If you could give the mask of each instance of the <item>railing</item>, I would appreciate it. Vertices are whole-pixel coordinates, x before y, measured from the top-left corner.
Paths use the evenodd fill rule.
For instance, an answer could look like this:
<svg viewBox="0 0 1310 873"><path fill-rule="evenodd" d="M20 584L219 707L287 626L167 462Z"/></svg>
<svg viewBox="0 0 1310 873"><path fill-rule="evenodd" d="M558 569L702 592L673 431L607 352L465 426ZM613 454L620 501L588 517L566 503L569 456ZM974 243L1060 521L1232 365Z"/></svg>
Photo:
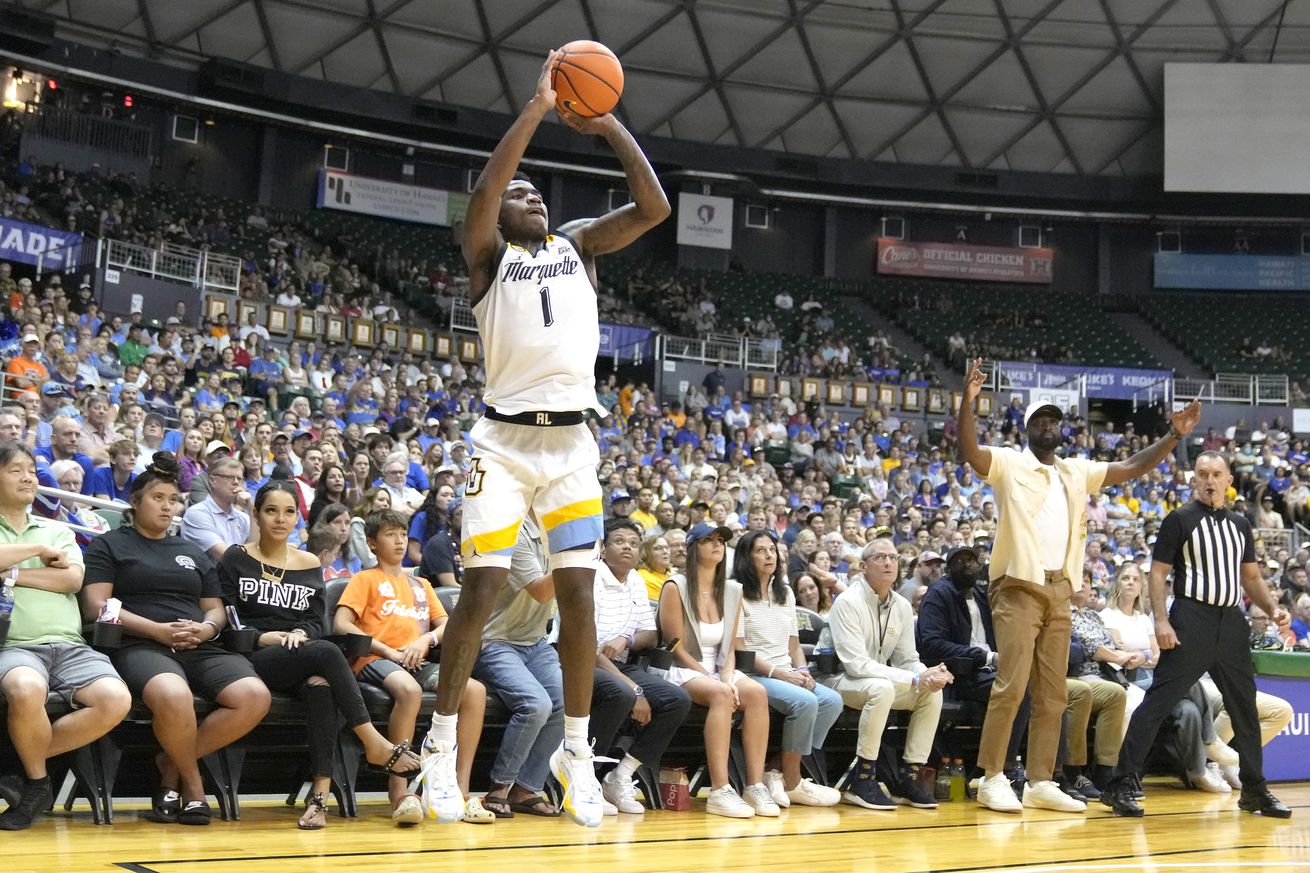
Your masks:
<svg viewBox="0 0 1310 873"><path fill-rule="evenodd" d="M1137 412L1140 406L1154 406L1162 403L1167 407L1171 399L1174 379L1164 379L1159 382L1134 391L1131 399L1133 412Z"/></svg>
<svg viewBox="0 0 1310 873"><path fill-rule="evenodd" d="M1290 390L1288 377L1283 375L1219 374L1212 380L1185 378L1174 379L1173 397L1179 401L1195 399L1210 403L1233 403L1255 405L1286 406L1290 401Z"/></svg>
<svg viewBox="0 0 1310 873"><path fill-rule="evenodd" d="M159 279L184 283L203 290L236 293L239 289L241 260L234 256L167 244L158 249L152 249L118 240L106 240L103 248L103 266L107 269L128 270Z"/></svg>
<svg viewBox="0 0 1310 873"><path fill-rule="evenodd" d="M87 495L46 486L38 486L37 491L39 495L60 502L72 502L84 504L90 506L94 509L102 509L117 512L123 512L130 509L130 505L124 502L103 500ZM79 524L61 519L51 519L78 533L90 536L98 536L103 532Z"/></svg>
<svg viewBox="0 0 1310 873"><path fill-rule="evenodd" d="M149 159L152 154L152 128L142 125L44 105L27 123L24 134L139 159Z"/></svg>
<svg viewBox="0 0 1310 873"><path fill-rule="evenodd" d="M1295 554L1301 547L1304 528L1298 524L1291 528L1256 528L1256 538L1264 543L1267 555L1277 548L1287 548L1291 554Z"/></svg>
<svg viewBox="0 0 1310 873"><path fill-rule="evenodd" d="M659 335L659 358L666 360L683 360L709 364L719 364L742 369L746 364L745 347L743 339L737 337L713 335L698 338L669 335Z"/></svg>
<svg viewBox="0 0 1310 873"><path fill-rule="evenodd" d="M460 295L452 300L450 326L451 331L477 332L478 328L468 298Z"/></svg>

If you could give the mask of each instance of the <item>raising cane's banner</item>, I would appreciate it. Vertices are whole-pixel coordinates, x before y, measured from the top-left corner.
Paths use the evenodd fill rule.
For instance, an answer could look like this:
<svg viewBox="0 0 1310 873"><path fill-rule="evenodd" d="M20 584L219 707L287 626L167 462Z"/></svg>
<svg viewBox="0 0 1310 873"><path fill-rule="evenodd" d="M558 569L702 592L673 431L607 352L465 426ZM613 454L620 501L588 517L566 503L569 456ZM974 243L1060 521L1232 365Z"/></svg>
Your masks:
<svg viewBox="0 0 1310 873"><path fill-rule="evenodd" d="M1049 248L1014 248L927 242L909 242L895 239L879 238L877 272L884 274L1005 282L1048 284L1053 281L1053 250Z"/></svg>

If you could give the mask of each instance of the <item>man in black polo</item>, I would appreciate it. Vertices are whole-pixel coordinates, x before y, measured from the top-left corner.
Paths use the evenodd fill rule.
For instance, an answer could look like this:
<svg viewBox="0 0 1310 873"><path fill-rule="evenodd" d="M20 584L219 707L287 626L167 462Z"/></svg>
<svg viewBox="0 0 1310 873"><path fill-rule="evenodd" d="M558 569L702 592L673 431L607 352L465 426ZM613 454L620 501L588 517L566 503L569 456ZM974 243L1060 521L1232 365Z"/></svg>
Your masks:
<svg viewBox="0 0 1310 873"><path fill-rule="evenodd" d="M1249 627L1240 610L1243 588L1251 601L1285 629L1290 617L1272 598L1256 562L1252 527L1244 517L1225 508L1225 495L1233 479L1225 458L1217 452L1207 451L1197 457L1193 482L1194 500L1170 513L1161 524L1154 549L1149 588L1161 657L1146 697L1134 713L1122 746L1114 778L1100 799L1120 816L1142 816L1143 809L1133 798L1133 777L1140 771L1160 727L1177 703L1207 670L1220 691L1234 730L1233 746L1239 754L1242 791L1237 805L1243 810L1283 819L1292 814L1268 789L1262 772L1262 747L1253 668L1248 641ZM1174 602L1171 612L1166 612L1166 579L1172 571Z"/></svg>

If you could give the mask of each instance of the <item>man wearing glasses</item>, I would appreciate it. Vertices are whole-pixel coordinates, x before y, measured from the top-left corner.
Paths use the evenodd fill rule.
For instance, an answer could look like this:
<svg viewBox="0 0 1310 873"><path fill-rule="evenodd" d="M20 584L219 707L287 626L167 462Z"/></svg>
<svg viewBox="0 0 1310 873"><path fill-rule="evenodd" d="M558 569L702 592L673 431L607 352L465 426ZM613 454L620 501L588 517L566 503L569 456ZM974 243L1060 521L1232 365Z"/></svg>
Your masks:
<svg viewBox="0 0 1310 873"><path fill-rule="evenodd" d="M181 526L181 536L205 549L215 560L219 560L230 545L246 543L250 537L251 523L249 515L251 496L244 490L244 477L241 462L228 456L211 463L207 475L210 490L209 497L185 510Z"/></svg>
<svg viewBox="0 0 1310 873"><path fill-rule="evenodd" d="M941 690L954 679L943 663L929 669L919 658L915 642L914 620L911 603L894 590L900 576L899 556L891 538L877 538L868 543L861 552L862 579L854 582L835 600L828 619L834 648L845 672L825 678L824 683L840 693L846 706L861 709L858 732L856 772L843 798L848 803L872 809L895 809L898 804L934 809L938 804L920 784L918 771L931 753L942 706ZM902 765L888 797L877 781L876 766L883 734L891 709L911 710Z"/></svg>

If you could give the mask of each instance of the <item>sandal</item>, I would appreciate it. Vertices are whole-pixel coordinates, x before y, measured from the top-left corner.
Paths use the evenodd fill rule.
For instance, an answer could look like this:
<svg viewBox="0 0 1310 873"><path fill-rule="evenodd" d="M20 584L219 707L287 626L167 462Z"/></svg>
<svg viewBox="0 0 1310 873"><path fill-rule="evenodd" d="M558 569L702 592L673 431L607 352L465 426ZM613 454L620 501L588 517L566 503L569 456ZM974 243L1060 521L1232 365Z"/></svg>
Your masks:
<svg viewBox="0 0 1310 873"><path fill-rule="evenodd" d="M369 764L374 768L389 775L403 775L417 772L421 767L421 761L411 755L412 764L402 769L397 766L411 750L410 742L406 740L393 746L391 755L384 765Z"/></svg>
<svg viewBox="0 0 1310 873"><path fill-rule="evenodd" d="M309 795L306 800L306 810L298 820L298 828L305 830L317 830L326 828L327 808L324 795L321 791Z"/></svg>
<svg viewBox="0 0 1310 873"><path fill-rule="evenodd" d="M506 797L500 796L485 795L481 800L481 806L486 810L492 813L495 818L501 818L508 819L514 817L514 813Z"/></svg>
<svg viewBox="0 0 1310 873"><path fill-rule="evenodd" d="M212 817L211 808L205 800L192 800L185 803L178 814L177 819L178 823L186 825L205 826L209 825Z"/></svg>
<svg viewBox="0 0 1310 873"><path fill-rule="evenodd" d="M180 794L174 789L160 786L153 794L151 800L151 810L144 816L150 821L167 824L178 822L181 809Z"/></svg>
<svg viewBox="0 0 1310 873"><path fill-rule="evenodd" d="M553 806L544 795L537 795L518 801L512 801L507 804L513 812L542 817L557 817L561 815L560 810Z"/></svg>
<svg viewBox="0 0 1310 873"><path fill-rule="evenodd" d="M476 824L492 824L498 816L495 812L485 807L481 799L477 797L471 797L466 803L461 821Z"/></svg>

